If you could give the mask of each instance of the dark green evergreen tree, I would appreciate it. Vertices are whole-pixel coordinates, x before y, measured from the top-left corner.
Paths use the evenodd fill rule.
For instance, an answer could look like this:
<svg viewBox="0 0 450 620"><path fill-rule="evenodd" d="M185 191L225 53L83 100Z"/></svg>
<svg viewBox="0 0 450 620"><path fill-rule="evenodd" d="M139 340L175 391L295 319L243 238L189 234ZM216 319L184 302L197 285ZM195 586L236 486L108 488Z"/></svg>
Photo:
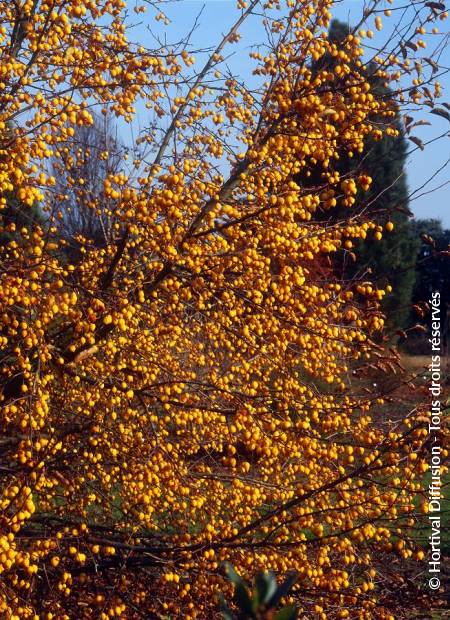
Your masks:
<svg viewBox="0 0 450 620"><path fill-rule="evenodd" d="M31 207L23 203L17 196L16 191L5 192L6 204L0 207L0 248L13 239L18 237L17 233L23 227L32 230L35 225L44 226L45 219L37 203L33 204ZM7 126L3 132L1 138L11 139L13 135L11 126Z"/></svg>
<svg viewBox="0 0 450 620"><path fill-rule="evenodd" d="M441 308L448 308L450 304L450 229L444 229L441 222L435 219L418 220L414 223L417 236L421 238L422 242L416 266L416 280L413 297L414 303L418 304L429 301L431 294L435 291L439 291L441 296Z"/></svg>
<svg viewBox="0 0 450 620"><path fill-rule="evenodd" d="M392 330L405 326L409 316L415 279L415 264L420 245L408 208L408 192L405 170L407 148L399 117L392 120L374 117L373 122L384 126L388 123L400 133L396 136L385 135L381 140L367 139L362 153L354 153L352 157L343 149L339 159L332 164L342 177L351 174L357 176L365 174L373 179L369 190L359 195L352 209L353 213L364 214L371 220L382 226L388 221L394 222L394 230L389 233L385 231L381 242L367 238L356 246L357 263L342 257L336 261L336 268L341 270L345 279L353 278L358 273L365 273L380 286L390 282L394 291L383 300L383 308L388 318L388 327ZM366 67L369 82L378 95L388 99L393 95L378 74L378 66L373 62L369 62ZM320 164L294 178L301 187L319 187L324 181ZM330 38L338 47L350 32L349 25L334 19L330 27ZM324 210L319 216L321 220L333 222L348 216L348 209L338 206L333 209ZM332 67L337 61L329 53L311 66L312 73Z"/></svg>
<svg viewBox="0 0 450 620"><path fill-rule="evenodd" d="M407 332L407 338L402 338L400 342L403 352L414 355L430 355L429 339L432 317L430 310L430 301L435 290L440 293L440 311L442 346L441 352L444 357L448 354L448 350L450 339L450 229L444 229L441 222L435 219L427 219L413 221L417 239L422 242L415 266L415 284L413 294L413 311L410 315ZM417 324L422 325L423 329L417 329Z"/></svg>
<svg viewBox="0 0 450 620"><path fill-rule="evenodd" d="M36 225L43 226L46 221L37 203L32 205L31 207L21 202L14 192L9 192L6 197L6 204L4 208L0 210L0 246L3 246L13 239L17 237L17 233L22 228L26 228L31 231ZM15 230L11 230L12 226Z"/></svg>
<svg viewBox="0 0 450 620"><path fill-rule="evenodd" d="M356 158L356 165L372 177L373 181L371 186L356 208L366 208L369 218L382 226L388 220L395 224L392 232L384 231L382 241L374 241L371 237L360 243L357 250L359 257L357 267L371 270L371 278L380 285L389 282L393 288L392 293L383 301L383 308L388 318L388 326L392 328L401 328L406 325L410 313L414 286L416 276L415 265L420 246L420 242L413 221L407 213L408 193L405 173L406 155L406 144L401 131L398 137L386 136L378 142L368 139L364 152Z"/></svg>

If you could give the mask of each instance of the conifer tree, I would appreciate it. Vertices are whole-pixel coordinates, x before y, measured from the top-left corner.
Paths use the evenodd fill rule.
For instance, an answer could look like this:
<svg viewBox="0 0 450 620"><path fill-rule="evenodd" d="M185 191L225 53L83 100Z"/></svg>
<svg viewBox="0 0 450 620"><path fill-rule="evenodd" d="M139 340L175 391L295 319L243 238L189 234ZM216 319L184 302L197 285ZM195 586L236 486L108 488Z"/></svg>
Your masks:
<svg viewBox="0 0 450 620"><path fill-rule="evenodd" d="M0 246L4 245L15 238L20 230L24 227L31 230L37 225L41 226L45 226L45 219L36 200L30 206L21 201L13 184L9 189L4 192L0 204ZM12 137L12 129L10 123L3 131L0 137L0 146L2 151L8 148L8 144Z"/></svg>
<svg viewBox="0 0 450 620"><path fill-rule="evenodd" d="M388 326L392 329L403 327L409 316L415 279L414 267L420 244L408 208L408 191L405 168L407 157L407 147L398 111L394 122L373 116L373 123L386 130L389 121L398 135L388 129L379 136L368 136L362 151L350 153L343 149L333 166L343 180L351 174L358 174L363 186L367 181L366 192L352 205L352 214L365 214L379 226L375 232L376 240L368 237L355 245L358 261L354 262L354 252L345 251L336 259L335 266L345 279L366 275L380 285L390 285L393 291L383 301L382 307L387 316ZM371 61L368 65L369 80L374 94L383 99L390 100L393 94L379 75L377 64ZM322 165L318 165L298 175L295 180L301 186L321 187L325 181ZM329 40L339 48L351 31L348 25L338 20L332 20L329 31ZM348 208L338 205L331 208L325 202L325 208L317 214L322 220L338 222L343 221L349 216ZM334 68L339 61L339 57L328 53L312 64L311 69L313 74L328 68Z"/></svg>

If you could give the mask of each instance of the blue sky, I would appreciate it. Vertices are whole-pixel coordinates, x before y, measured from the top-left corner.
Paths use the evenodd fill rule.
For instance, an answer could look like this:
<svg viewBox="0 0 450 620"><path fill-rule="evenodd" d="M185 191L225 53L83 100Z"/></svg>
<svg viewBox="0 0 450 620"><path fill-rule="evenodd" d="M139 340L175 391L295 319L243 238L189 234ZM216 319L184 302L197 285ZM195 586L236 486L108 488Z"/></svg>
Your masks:
<svg viewBox="0 0 450 620"><path fill-rule="evenodd" d="M179 0L178 2L166 4L165 10L172 23L167 27L153 21L150 14L143 16L142 23L129 38L134 39L137 33L142 43L150 48L152 42L149 30L161 34L166 31L170 42L187 34L194 23L196 16L202 11L197 27L192 38L194 47L204 47L216 45L221 34L225 33L234 22L237 15L235 0ZM446 227L450 227L450 201L449 166L443 169L426 188L419 190L450 156L450 139L446 137L426 146L423 152L415 148L414 144L410 142L412 153L408 159L407 170L409 191L417 193L409 205L417 218L440 218ZM254 17L244 23L240 31L243 36L241 42L227 48L233 55L228 62L233 71L248 79L254 66L253 61L248 58L250 46L265 41L265 35L259 17ZM433 126L419 126L412 133L426 143L446 131L450 134L450 122L432 114L426 108L418 114L416 118L431 122ZM332 11L334 17L353 23L360 17L363 3L359 0L343 0L336 3ZM375 47L382 44L395 20L395 12L392 17L383 19L385 27L381 33L375 32L375 38L370 42ZM442 101L450 101L450 73L440 79L443 89ZM440 58L440 64L450 68L450 43ZM448 20L437 24L442 32L448 32ZM434 43L437 37L424 37L427 43ZM386 7L393 8L400 3L396 0ZM441 188L429 193L431 189L442 185ZM143 119L138 119L141 125Z"/></svg>

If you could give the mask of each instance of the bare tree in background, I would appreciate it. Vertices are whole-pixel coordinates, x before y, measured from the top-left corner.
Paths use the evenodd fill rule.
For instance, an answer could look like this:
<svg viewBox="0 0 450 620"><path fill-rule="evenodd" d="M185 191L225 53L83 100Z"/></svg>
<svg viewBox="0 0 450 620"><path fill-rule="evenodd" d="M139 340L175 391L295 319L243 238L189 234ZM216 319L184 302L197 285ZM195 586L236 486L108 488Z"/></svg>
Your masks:
<svg viewBox="0 0 450 620"><path fill-rule="evenodd" d="M109 114L104 116L94 115L94 124L77 126L72 140L61 148L60 157L52 160L52 173L56 180L54 191L53 210L56 215L57 223L61 236L65 239L70 251L76 251L83 244L96 247L104 247L114 240L120 228L116 212L117 202L105 190L105 179L120 173L124 160L125 148L117 137L117 131Z"/></svg>

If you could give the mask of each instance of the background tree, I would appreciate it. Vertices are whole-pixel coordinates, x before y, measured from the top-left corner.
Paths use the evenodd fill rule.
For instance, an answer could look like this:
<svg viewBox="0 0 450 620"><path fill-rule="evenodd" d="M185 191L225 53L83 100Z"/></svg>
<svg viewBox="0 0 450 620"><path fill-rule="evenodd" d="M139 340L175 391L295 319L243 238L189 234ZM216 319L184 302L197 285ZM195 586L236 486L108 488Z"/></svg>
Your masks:
<svg viewBox="0 0 450 620"><path fill-rule="evenodd" d="M421 248L414 268L415 272L415 284L413 296L414 309L409 318L409 324L410 330L418 323L431 329L431 314L429 310L429 302L434 291L440 291L441 307L442 335L444 349L444 358L448 347L449 335L450 279L450 230L444 228L439 220L430 219L414 221L415 233L418 239L421 239ZM402 341L402 349L409 353L423 355L429 355L429 333L421 331L408 331L407 339Z"/></svg>
<svg viewBox="0 0 450 620"><path fill-rule="evenodd" d="M56 179L53 191L52 209L56 214L56 222L59 233L66 241L69 254L76 257L80 244L85 244L99 248L105 247L120 235L120 223L115 212L116 202L107 191L109 180L123 173L125 149L120 143L110 113L102 115L93 114L93 124L76 126L74 134L66 144L59 145L58 152L51 165L51 173Z"/></svg>
<svg viewBox="0 0 450 620"><path fill-rule="evenodd" d="M414 291L414 299L415 303L425 302L429 300L431 293L437 290L441 292L443 305L447 307L450 302L450 260L448 252L450 247L450 230L444 229L441 222L437 220L430 219L428 220L418 220L414 221L416 234L422 241L421 247L416 268L416 285Z"/></svg>
<svg viewBox="0 0 450 620"><path fill-rule="evenodd" d="M0 245L4 245L13 239L17 237L17 232L24 227L32 229L37 225L44 226L44 218L36 201L29 205L24 204L17 195L13 184L7 184L10 186L2 192L0 208ZM12 125L8 123L2 133L2 142L6 144L12 139Z"/></svg>
<svg viewBox="0 0 450 620"><path fill-rule="evenodd" d="M407 156L407 149L398 109L393 118L387 119L374 115L370 118L376 127L388 130L367 138L363 150L350 152L342 149L337 160L333 162L332 169L338 173L342 179L352 176L359 177L368 191L357 197L352 205L352 214L363 213L379 226L375 234L381 235L387 221L388 229L381 240L368 237L356 243L353 249L359 257L356 263L347 249L334 263L345 279L364 274L381 286L391 285L393 290L382 302L382 307L386 314L390 330L405 326L410 314L415 277L414 264L420 245L408 206L409 201L405 167ZM367 63L368 80L374 93L382 99L392 100L394 93L386 84L378 63L371 61ZM304 170L295 178L301 186L319 187L324 183L324 171L320 162L311 169ZM351 26L338 20L332 20L329 30L329 40L339 51L346 37L353 36ZM317 213L322 220L338 222L348 218L348 207L336 206L325 198L322 212ZM335 68L342 60L333 48L330 52L311 64L312 73ZM353 67L360 61L355 59ZM329 174L328 167L325 174Z"/></svg>
<svg viewBox="0 0 450 620"><path fill-rule="evenodd" d="M0 211L0 225L1 229L0 236L0 244L2 245L14 239L17 231L24 227L32 229L37 225L44 226L45 219L40 210L38 204L34 203L31 207L23 204L13 191L4 195L5 204Z"/></svg>

